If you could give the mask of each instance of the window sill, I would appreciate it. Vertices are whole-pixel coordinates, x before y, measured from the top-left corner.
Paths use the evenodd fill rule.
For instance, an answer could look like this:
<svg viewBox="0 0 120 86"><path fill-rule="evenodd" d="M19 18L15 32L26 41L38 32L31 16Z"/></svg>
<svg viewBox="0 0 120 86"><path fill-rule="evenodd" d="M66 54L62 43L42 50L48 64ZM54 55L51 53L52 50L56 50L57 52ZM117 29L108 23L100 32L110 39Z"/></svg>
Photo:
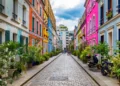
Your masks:
<svg viewBox="0 0 120 86"><path fill-rule="evenodd" d="M16 23L19 24L20 24L17 20L12 18L11 20Z"/></svg>
<svg viewBox="0 0 120 86"><path fill-rule="evenodd" d="M27 29L27 26L23 24L22 25L23 27Z"/></svg>
<svg viewBox="0 0 120 86"><path fill-rule="evenodd" d="M0 15L6 18L9 16L5 14L6 13L0 12Z"/></svg>

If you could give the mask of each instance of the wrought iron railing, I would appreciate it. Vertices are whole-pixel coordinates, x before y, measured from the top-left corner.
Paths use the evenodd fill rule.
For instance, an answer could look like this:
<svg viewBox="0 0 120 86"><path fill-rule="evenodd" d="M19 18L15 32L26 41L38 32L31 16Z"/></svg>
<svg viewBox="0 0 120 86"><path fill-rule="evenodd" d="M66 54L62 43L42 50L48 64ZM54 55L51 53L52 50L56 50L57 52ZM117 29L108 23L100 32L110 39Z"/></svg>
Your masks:
<svg viewBox="0 0 120 86"><path fill-rule="evenodd" d="M14 11L13 13L13 18L14 20L17 19L17 15Z"/></svg>

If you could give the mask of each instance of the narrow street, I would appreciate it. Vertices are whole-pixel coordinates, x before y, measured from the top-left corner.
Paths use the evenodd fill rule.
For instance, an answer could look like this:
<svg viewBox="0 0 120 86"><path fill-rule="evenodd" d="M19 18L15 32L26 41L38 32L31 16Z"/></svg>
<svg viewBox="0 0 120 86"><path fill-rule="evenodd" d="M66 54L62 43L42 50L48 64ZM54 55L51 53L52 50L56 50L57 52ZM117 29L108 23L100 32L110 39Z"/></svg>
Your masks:
<svg viewBox="0 0 120 86"><path fill-rule="evenodd" d="M25 84L24 86L99 86L86 74L88 73L85 73L83 69L74 61L72 57L67 55L68 54L63 54L59 57L52 63L43 70L37 75Z"/></svg>

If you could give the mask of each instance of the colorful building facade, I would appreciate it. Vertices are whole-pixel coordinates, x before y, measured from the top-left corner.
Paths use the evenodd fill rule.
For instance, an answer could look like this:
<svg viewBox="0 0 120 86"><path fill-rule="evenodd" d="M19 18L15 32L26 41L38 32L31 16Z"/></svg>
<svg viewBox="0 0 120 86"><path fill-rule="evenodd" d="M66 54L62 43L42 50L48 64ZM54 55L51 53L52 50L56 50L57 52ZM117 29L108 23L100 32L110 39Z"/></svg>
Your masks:
<svg viewBox="0 0 120 86"><path fill-rule="evenodd" d="M49 37L48 48L48 52L51 52L53 49L53 44L52 40L53 36L52 30L53 30L52 24L50 18L48 18L48 29Z"/></svg>
<svg viewBox="0 0 120 86"><path fill-rule="evenodd" d="M25 1L27 0L6 0L8 1L4 0L0 0L0 44L5 42L12 41L18 42L23 45L26 44L28 44L29 30L29 6L27 2Z"/></svg>
<svg viewBox="0 0 120 86"><path fill-rule="evenodd" d="M43 20L43 18L44 14L43 16L44 10L44 4L43 0L30 0L28 1L29 7L29 11L30 9L29 14L29 45L32 46L37 45L41 45L42 47L42 39L43 41L42 34Z"/></svg>
<svg viewBox="0 0 120 86"><path fill-rule="evenodd" d="M44 18L43 31L43 53L47 53L48 51L48 24L47 26L48 22L48 17L45 9L44 11Z"/></svg>
<svg viewBox="0 0 120 86"><path fill-rule="evenodd" d="M99 3L99 21L100 19L99 26L99 41L108 43L109 47L110 47L110 51L109 53L110 55L114 54L114 49L115 49L117 48L116 43L117 39L118 40L120 41L120 0L102 0L98 1Z"/></svg>
<svg viewBox="0 0 120 86"><path fill-rule="evenodd" d="M86 40L89 45L99 44L98 43L98 14L99 16L98 11L98 4L97 0L86 0L85 5L84 5L86 9L85 11L86 13L86 32L87 36L86 34Z"/></svg>

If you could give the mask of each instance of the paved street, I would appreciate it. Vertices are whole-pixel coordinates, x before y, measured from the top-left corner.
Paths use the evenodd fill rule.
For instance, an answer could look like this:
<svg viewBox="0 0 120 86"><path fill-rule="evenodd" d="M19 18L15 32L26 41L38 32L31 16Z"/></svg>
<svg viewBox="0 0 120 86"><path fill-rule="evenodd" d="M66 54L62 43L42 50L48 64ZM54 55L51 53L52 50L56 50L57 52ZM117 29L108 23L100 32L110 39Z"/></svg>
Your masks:
<svg viewBox="0 0 120 86"><path fill-rule="evenodd" d="M48 66L42 71L38 74L35 76L37 77L35 77L23 86L98 86L82 69L73 59L73 58L67 55L68 54L63 54L52 63Z"/></svg>

